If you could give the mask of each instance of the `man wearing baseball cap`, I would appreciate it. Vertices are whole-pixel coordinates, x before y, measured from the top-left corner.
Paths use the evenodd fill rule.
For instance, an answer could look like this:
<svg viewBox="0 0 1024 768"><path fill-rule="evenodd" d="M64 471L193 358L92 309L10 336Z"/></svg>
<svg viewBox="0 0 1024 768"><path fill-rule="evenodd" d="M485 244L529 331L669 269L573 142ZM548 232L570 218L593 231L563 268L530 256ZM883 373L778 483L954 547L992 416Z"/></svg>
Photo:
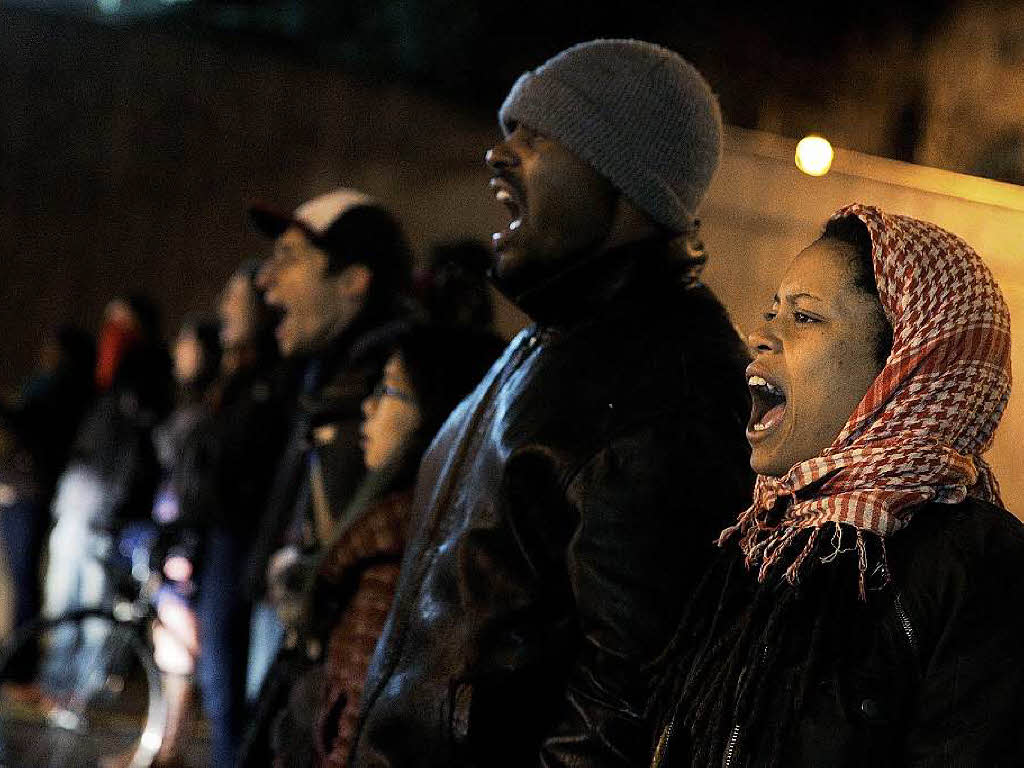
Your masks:
<svg viewBox="0 0 1024 768"><path fill-rule="evenodd" d="M380 377L386 356L378 337L400 321L405 310L402 294L410 278L411 254L398 222L380 204L361 192L343 187L310 200L288 215L259 205L249 210L252 223L273 241L273 253L262 266L256 280L270 306L282 313L275 335L282 356L296 362L302 377L288 442L279 465L262 519L251 556L248 587L259 603L255 613L248 692L251 697L256 692L282 639L286 645L302 645L303 589L318 550L333 538L335 517L343 511L365 474L360 443L361 404ZM278 665L261 694L260 711L270 713L281 708L294 682L287 672L291 665ZM265 751L270 723L251 723L244 762ZM307 649L315 657L319 648Z"/></svg>
<svg viewBox="0 0 1024 768"><path fill-rule="evenodd" d="M745 351L722 306L697 277L704 260L695 215L718 164L722 136L718 105L707 83L691 65L666 48L635 40L597 40L572 47L518 79L498 113L505 138L487 153L493 195L509 210L509 224L494 235L493 282L534 320L449 420L424 458L417 486L413 527L389 623L377 647L364 692L362 716L352 766L544 765L636 766L649 760L655 687L672 655L673 635L688 597L712 557L717 531L749 502L751 483L744 427L750 407L744 379Z"/></svg>

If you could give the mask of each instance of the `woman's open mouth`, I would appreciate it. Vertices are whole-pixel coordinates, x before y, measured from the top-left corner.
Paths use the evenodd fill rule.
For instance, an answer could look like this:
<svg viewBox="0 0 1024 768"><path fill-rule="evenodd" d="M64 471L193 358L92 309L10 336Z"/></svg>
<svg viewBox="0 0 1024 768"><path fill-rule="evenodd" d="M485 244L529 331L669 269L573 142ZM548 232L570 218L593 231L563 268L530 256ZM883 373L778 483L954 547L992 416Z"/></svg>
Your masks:
<svg viewBox="0 0 1024 768"><path fill-rule="evenodd" d="M787 405L786 396L782 387L756 374L750 374L748 378L748 384L751 394L752 403L751 416L748 423L747 432L748 439L758 439L770 432L780 425L786 412Z"/></svg>

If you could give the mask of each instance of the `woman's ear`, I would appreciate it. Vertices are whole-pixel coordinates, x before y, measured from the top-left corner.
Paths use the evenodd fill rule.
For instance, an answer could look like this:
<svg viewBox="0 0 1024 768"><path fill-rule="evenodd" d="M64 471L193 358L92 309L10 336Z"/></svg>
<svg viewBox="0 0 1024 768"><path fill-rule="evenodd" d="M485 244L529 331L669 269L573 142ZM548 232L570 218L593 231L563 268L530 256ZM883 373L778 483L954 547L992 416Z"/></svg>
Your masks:
<svg viewBox="0 0 1024 768"><path fill-rule="evenodd" d="M345 268L338 276L338 289L340 294L347 298L365 298L369 291L373 276L372 270L364 264L354 264Z"/></svg>

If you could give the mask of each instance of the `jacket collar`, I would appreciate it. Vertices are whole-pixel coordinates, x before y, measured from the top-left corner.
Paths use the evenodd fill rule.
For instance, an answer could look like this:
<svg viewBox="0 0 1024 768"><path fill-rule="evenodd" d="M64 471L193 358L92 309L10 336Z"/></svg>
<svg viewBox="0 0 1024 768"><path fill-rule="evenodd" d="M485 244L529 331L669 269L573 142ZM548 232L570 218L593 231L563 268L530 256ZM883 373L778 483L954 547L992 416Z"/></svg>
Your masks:
<svg viewBox="0 0 1024 768"><path fill-rule="evenodd" d="M673 241L660 237L637 241L586 257L542 283L510 299L543 329L566 331L612 311L621 306L647 297L652 290L663 290L667 287L677 287L689 281L685 267L676 256Z"/></svg>

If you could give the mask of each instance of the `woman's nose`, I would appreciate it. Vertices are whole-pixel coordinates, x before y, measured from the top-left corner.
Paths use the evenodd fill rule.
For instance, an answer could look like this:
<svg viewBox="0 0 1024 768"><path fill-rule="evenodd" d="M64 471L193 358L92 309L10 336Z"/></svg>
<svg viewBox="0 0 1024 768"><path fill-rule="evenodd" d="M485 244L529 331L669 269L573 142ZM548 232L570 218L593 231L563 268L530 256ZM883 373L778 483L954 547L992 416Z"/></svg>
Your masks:
<svg viewBox="0 0 1024 768"><path fill-rule="evenodd" d="M361 409L364 417L369 418L375 405L376 399L372 394L362 400Z"/></svg>
<svg viewBox="0 0 1024 768"><path fill-rule="evenodd" d="M753 331L748 334L747 341L748 348L751 354L755 356L759 354L775 351L779 349L779 344L777 336L768 329L766 325L763 323Z"/></svg>

